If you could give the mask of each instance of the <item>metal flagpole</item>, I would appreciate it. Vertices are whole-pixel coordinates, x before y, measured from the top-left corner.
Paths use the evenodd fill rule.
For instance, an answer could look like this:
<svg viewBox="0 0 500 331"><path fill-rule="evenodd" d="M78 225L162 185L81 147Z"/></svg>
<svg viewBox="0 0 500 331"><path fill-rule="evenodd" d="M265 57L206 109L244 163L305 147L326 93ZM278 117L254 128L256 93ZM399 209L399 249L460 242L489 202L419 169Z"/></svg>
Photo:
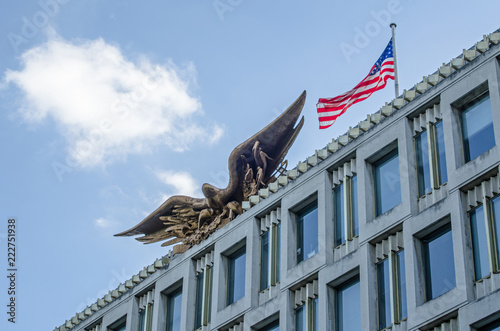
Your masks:
<svg viewBox="0 0 500 331"><path fill-rule="evenodd" d="M397 61L396 48L396 33L395 35L396 24L391 22L390 26L392 30L392 44L393 48L394 66L394 72L395 92L396 99L399 95L399 90L398 71Z"/></svg>

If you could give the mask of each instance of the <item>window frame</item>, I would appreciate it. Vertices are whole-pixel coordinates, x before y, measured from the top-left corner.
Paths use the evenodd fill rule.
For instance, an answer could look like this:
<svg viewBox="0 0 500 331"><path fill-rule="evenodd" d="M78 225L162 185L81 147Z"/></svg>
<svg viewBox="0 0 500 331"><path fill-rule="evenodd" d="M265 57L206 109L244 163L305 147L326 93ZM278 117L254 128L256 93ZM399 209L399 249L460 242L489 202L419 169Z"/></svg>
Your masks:
<svg viewBox="0 0 500 331"><path fill-rule="evenodd" d="M315 200L308 204L303 208L298 211L295 215L295 227L296 231L295 240L296 247L295 252L296 252L295 259L296 265L297 265L318 254L319 252L319 217L317 216L315 221L316 229L316 246L314 250L315 252L313 255L305 257L304 254L304 218L315 211L317 214L319 210L318 206L318 202L319 201ZM299 256L303 257L299 261ZM300 254L298 252L300 247Z"/></svg>
<svg viewBox="0 0 500 331"><path fill-rule="evenodd" d="M141 294L136 297L138 304L139 311L138 314L138 322L137 327L138 331L151 331L152 327L152 319L154 303L155 290L156 289L152 288L145 291Z"/></svg>
<svg viewBox="0 0 500 331"><path fill-rule="evenodd" d="M421 239L422 249L421 253L422 253L423 268L424 294L424 302L428 302L433 300L447 293L456 288L457 284L456 281L456 268L454 258L455 256L453 240L453 234L452 230L451 223L447 223L433 231ZM429 248L429 244L445 235L449 234L451 237L451 260L453 263L453 275L454 287L450 288L441 294L433 293L432 288L432 281L431 258Z"/></svg>
<svg viewBox="0 0 500 331"><path fill-rule="evenodd" d="M200 329L204 326L210 325L211 319L211 308L213 280L213 266L205 265L201 272L196 272L196 285L195 300L194 323L194 329L196 330ZM200 321L200 325L197 324L198 317ZM201 308L200 313L198 308ZM197 306L201 304L201 307ZM202 314L199 317L198 314Z"/></svg>
<svg viewBox="0 0 500 331"><path fill-rule="evenodd" d="M165 321L165 330L168 331L172 331L174 320L173 315L174 317L173 313L175 313L175 300L179 295L180 297L180 305L179 309L181 314L182 314L182 309L183 291L182 286L180 286L169 292L165 297L166 302L165 306L166 308ZM172 309L172 302L174 305L174 309ZM180 321L180 324L182 324L182 321Z"/></svg>
<svg viewBox="0 0 500 331"><path fill-rule="evenodd" d="M335 319L334 323L335 327L335 331L351 331L349 330L344 330L340 325L340 315L341 317L340 310L341 305L340 298L340 293L356 284L358 284L360 292L360 296L358 297L359 309L359 314L361 315L361 287L360 278L358 274L335 288ZM343 306L342 308L342 312L345 310Z"/></svg>
<svg viewBox="0 0 500 331"><path fill-rule="evenodd" d="M401 248L396 251L391 250L388 256L380 260L376 264L377 272L376 270L377 288L377 312L378 330L383 330L392 326L399 324L403 321L407 320L408 316L407 309L406 307L406 316L403 316L402 308L403 302L401 295L403 284L401 274L401 266L397 256L402 253L404 258L404 248ZM379 265L386 262L387 262L388 282L385 286L389 286L389 313L390 321L386 321L386 324L382 329L380 323L380 309L379 276ZM406 277L406 262L405 260L404 273ZM405 296L407 301L406 287L404 288ZM404 285L407 284L405 280Z"/></svg>
<svg viewBox="0 0 500 331"><path fill-rule="evenodd" d="M280 265L281 263L280 258L281 230L281 224L280 220L276 218L276 222L271 222L270 227L261 233L260 238L260 253L259 292L263 292L273 286L276 286L280 281ZM267 257L265 260L267 264L266 281L266 287L263 288L262 278L264 277L262 264L264 260L263 253L263 238L267 235L268 245Z"/></svg>
<svg viewBox="0 0 500 331"><path fill-rule="evenodd" d="M495 200L500 200L500 194L496 194L491 197L484 195L481 198L481 203L468 210L470 241L474 266L473 271L475 284L481 282L485 279L490 278L492 274L500 272L499 239L499 234L496 225L496 217L500 217L500 215L496 216L494 208ZM484 222L483 224L485 231L486 241L487 261L481 261L481 263L487 262L488 268L489 273L478 279L476 267L477 252L475 252L475 245L472 224L472 214L477 212L482 207L483 219L481 220L476 217L476 222Z"/></svg>
<svg viewBox="0 0 500 331"><path fill-rule="evenodd" d="M373 190L375 218L376 218L384 214L393 209L402 203L401 175L400 168L399 152L399 148L397 146L390 150L381 157L377 159L371 163L372 167ZM381 200L380 194L378 194L379 189L378 183L382 183L377 174L377 169L382 165L387 163L393 159L395 156L398 160L397 164L398 174L399 202L394 205L386 210L382 211Z"/></svg>
<svg viewBox="0 0 500 331"><path fill-rule="evenodd" d="M315 280L299 289L295 290L295 303L296 305L294 311L294 324L295 330L300 331L297 324L297 314L300 310L303 314L305 329L302 331L317 331L319 327L317 324L319 323L319 312L318 305L319 307L318 291L317 287L319 282Z"/></svg>
<svg viewBox="0 0 500 331"><path fill-rule="evenodd" d="M244 277L243 282L243 296L239 297L240 298L235 299L234 294L235 286L234 282L235 274L235 268L234 266L235 260L245 255L245 268L244 275L246 275L246 245L244 245L225 258L227 259L226 276L227 283L226 284L226 307L230 306L241 299L245 297L246 293L245 294L245 289L246 277Z"/></svg>
<svg viewBox="0 0 500 331"><path fill-rule="evenodd" d="M473 159L471 156L470 145L467 143L466 145L464 129L465 131L464 118L463 114L476 105L480 103L487 98L489 103L489 109L491 117L491 123L493 126L493 110L491 106L491 96L489 92L488 83L486 82L479 86L474 90L465 96L455 103L455 107L457 108L458 112L460 127L460 134L462 149L463 159L464 165L472 161L496 146L494 127L492 127L493 141L493 145L489 148L476 155ZM469 136L467 141L470 141Z"/></svg>
<svg viewBox="0 0 500 331"><path fill-rule="evenodd" d="M358 198L357 195L358 190L357 185L357 174L353 172L350 176L345 175L332 189L333 200L334 246L336 248L341 246L359 236L359 219L357 211ZM339 214L337 213L338 195L342 194L340 199L342 212ZM342 232L336 232L340 228ZM355 184L357 188L353 189ZM337 219L341 216L341 220Z"/></svg>

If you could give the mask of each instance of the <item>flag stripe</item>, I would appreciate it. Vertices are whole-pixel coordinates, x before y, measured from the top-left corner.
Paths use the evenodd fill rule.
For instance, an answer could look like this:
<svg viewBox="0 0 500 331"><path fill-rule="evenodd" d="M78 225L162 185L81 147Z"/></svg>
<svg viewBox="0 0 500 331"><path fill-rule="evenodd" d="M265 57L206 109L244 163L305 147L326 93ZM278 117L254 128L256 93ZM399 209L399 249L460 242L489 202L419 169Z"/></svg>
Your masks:
<svg viewBox="0 0 500 331"><path fill-rule="evenodd" d="M325 129L331 126L336 120L340 116L352 105L368 98L376 91L382 89L386 86L388 79L394 79L394 59L393 55L392 38L384 51L377 61L372 67L368 75L351 90L333 98L319 98L317 105L317 110L319 118L319 129Z"/></svg>
<svg viewBox="0 0 500 331"><path fill-rule="evenodd" d="M362 96L370 92L370 95L377 90L381 89L381 88L385 87L387 79L392 78L391 74L387 75L385 73L381 74L382 78L371 85L363 89L359 89L354 91L350 98L346 99L341 102L329 103L321 102L328 111L337 109L341 109L351 100ZM323 111L322 108L318 108L318 112Z"/></svg>

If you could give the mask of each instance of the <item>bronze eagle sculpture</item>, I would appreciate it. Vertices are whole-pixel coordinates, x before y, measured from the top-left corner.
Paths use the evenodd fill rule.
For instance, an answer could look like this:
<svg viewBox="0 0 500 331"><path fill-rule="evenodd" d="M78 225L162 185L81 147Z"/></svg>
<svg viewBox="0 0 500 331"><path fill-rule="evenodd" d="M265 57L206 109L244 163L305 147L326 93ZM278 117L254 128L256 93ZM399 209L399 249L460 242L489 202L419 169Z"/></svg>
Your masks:
<svg viewBox="0 0 500 331"><path fill-rule="evenodd" d="M229 183L225 189L218 188L206 183L202 185L203 198L195 198L179 195L170 197L159 207L136 226L114 236L124 236L145 235L136 239L147 244L167 240L161 246L166 246L181 243L181 245L174 246L174 254L184 252L192 246L199 243L216 230L228 223L243 212L241 205L242 201L246 201L252 195L256 194L260 188L264 188L286 170L287 161L283 161L288 151L295 140L304 123L304 117L296 124L305 102L306 92L305 90L294 103L270 124L238 146L231 153L228 161Z"/></svg>

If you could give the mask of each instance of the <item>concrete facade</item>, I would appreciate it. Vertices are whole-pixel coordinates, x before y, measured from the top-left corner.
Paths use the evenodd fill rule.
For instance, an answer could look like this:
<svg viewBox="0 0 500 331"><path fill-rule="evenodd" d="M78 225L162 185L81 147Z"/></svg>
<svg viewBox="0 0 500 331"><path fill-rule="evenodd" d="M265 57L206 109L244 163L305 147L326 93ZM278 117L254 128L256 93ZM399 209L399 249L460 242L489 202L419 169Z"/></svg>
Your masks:
<svg viewBox="0 0 500 331"><path fill-rule="evenodd" d="M500 278L498 273L491 273L490 278L475 282L469 218L468 192L499 173L500 161L500 47L492 36L485 51L474 45L475 57L459 67L451 68L450 74L438 74L438 82L413 98L403 101L403 105L396 107L397 100L393 100L391 113L356 136L348 134L347 143L333 152L329 147L325 158L320 152L315 153L317 163L305 160L307 171L288 176L285 184L272 194L262 193L257 203L199 245L193 247L183 254L163 260L161 267L147 271L147 276L125 289L109 302L74 317L55 330L89 330L97 324L105 331L118 320L125 318L128 331L138 330L138 297L151 288L155 289L151 331L165 330L166 309L165 296L182 286L181 330L193 330L196 287L196 261L213 250L213 275L211 323L201 330L258 330L278 318L281 330L295 330L296 295L310 284L317 286L314 296L318 298L319 323L316 330L335 330L335 295L337 287L353 277L359 277L361 324L362 330L378 330L377 279L376 268L378 249L398 238L397 247L404 248L408 318L388 329L403 330L479 330L485 325L500 318ZM438 105L443 124L448 179L447 183L423 198L418 199L414 139L414 121L422 112ZM464 162L460 113L455 105L485 82L489 91L496 145L472 161ZM445 224L451 224L456 287L431 300L425 300L421 238ZM349 170L357 174L359 235L335 248L333 193L335 174L347 161L355 166ZM259 293L260 269L260 219L279 207L281 228L280 282L263 293ZM398 148L401 192L401 203L378 217L375 212L373 162L394 148ZM296 213L313 200L318 204L318 253L298 264L296 260ZM246 248L245 296L233 304L225 306L228 256L242 246ZM500 188L493 188L497 195ZM340 138L332 142L339 144Z"/></svg>

